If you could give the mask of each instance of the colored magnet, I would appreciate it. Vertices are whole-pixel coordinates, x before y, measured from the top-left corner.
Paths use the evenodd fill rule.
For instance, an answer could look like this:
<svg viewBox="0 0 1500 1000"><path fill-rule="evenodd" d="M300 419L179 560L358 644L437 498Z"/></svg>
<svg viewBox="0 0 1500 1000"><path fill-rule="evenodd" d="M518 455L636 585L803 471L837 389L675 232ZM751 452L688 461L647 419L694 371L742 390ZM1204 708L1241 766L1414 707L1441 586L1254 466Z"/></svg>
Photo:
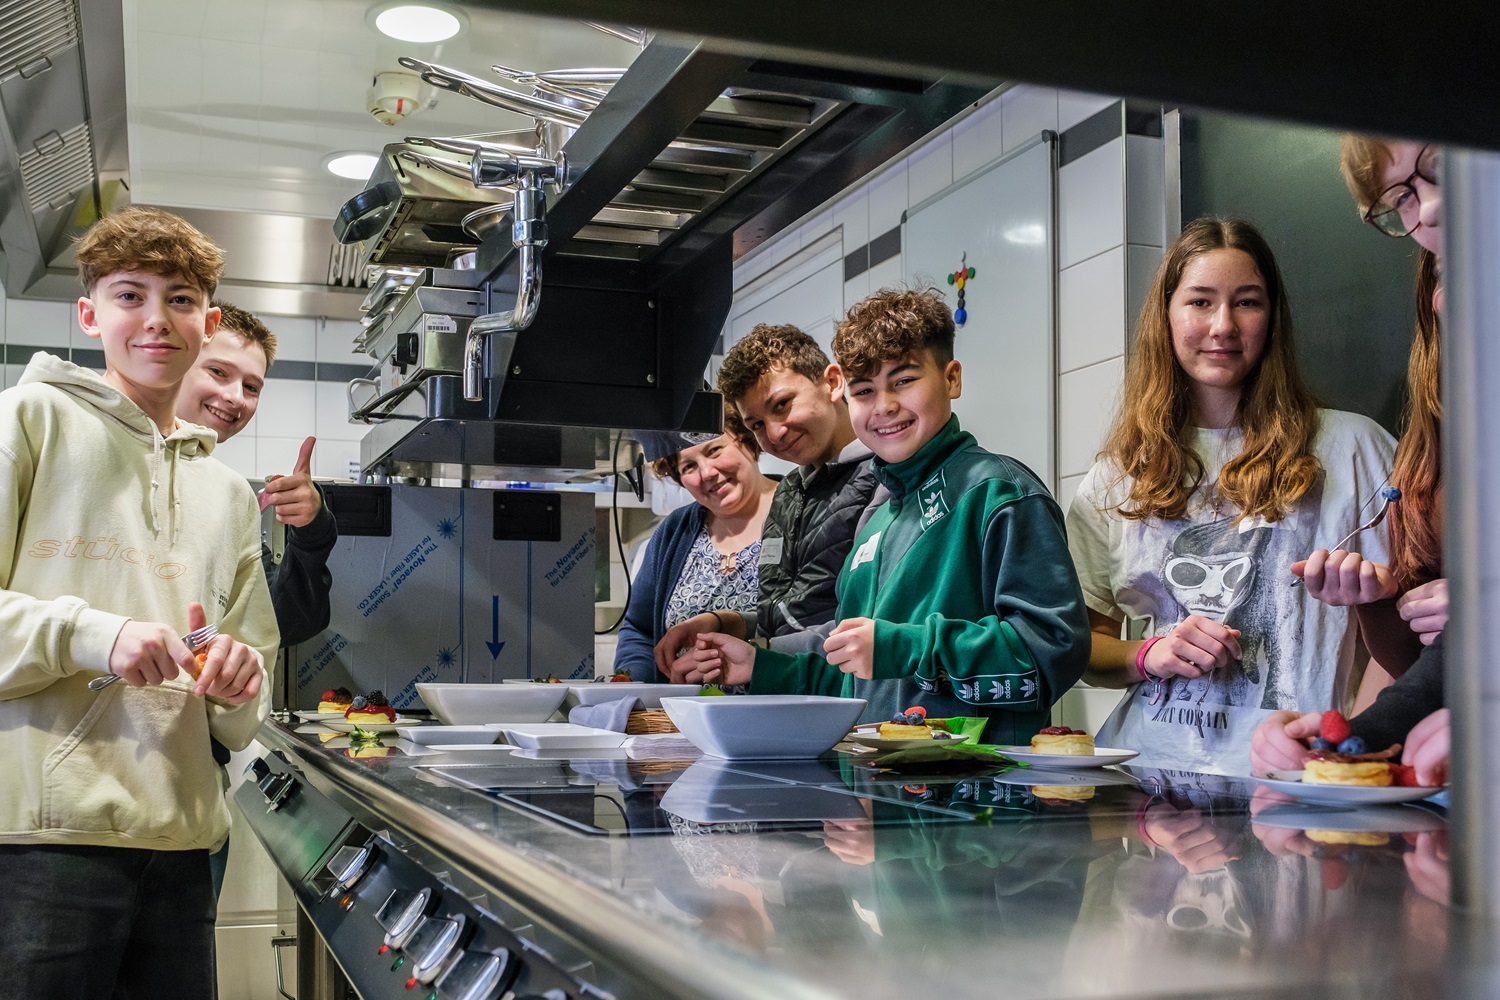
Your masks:
<svg viewBox="0 0 1500 1000"><path fill-rule="evenodd" d="M947 277L947 283L950 285L954 285L956 276L954 273L950 273Z"/></svg>
<svg viewBox="0 0 1500 1000"><path fill-rule="evenodd" d="M967 316L967 310L961 306L954 312L954 320L956 324L961 326L966 322Z"/></svg>
<svg viewBox="0 0 1500 1000"><path fill-rule="evenodd" d="M965 286L967 278L961 274L957 278L955 283L957 288L961 289Z"/></svg>
<svg viewBox="0 0 1500 1000"><path fill-rule="evenodd" d="M968 267L966 277L972 279L975 275L975 269L972 267Z"/></svg>

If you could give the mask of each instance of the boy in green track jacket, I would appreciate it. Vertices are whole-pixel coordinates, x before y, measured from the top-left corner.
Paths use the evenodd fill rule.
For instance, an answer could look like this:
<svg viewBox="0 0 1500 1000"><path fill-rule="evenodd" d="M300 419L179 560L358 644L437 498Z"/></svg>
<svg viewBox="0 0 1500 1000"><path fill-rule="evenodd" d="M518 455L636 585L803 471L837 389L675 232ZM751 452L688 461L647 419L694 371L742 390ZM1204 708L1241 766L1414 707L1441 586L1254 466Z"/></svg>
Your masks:
<svg viewBox="0 0 1500 1000"><path fill-rule="evenodd" d="M920 704L932 718L979 714L989 718L983 738L986 743L1020 744L1048 723L1048 710L1082 675L1090 652L1087 614L1065 539L1062 513L1044 485L1021 462L986 451L959 427L950 407L961 391L961 366L953 357L955 328L949 308L931 291L880 291L852 308L833 341L835 356L848 381L850 415L857 437L875 453L875 474L892 495L858 534L838 583L839 623L824 643L824 656L782 654L718 634L699 636L695 653L701 668L688 678L750 684L751 693L837 694L868 699L862 721L886 721L899 711Z"/></svg>

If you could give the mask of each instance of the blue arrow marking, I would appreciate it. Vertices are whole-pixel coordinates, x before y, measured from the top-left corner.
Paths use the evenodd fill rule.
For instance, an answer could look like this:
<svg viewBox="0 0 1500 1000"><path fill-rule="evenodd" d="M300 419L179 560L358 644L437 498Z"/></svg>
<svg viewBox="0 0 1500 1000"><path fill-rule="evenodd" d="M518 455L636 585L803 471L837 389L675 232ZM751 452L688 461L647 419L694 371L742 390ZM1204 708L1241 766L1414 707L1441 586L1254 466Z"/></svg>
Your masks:
<svg viewBox="0 0 1500 1000"><path fill-rule="evenodd" d="M485 643L493 658L497 658L506 644L499 640L499 595L492 595L492 640Z"/></svg>

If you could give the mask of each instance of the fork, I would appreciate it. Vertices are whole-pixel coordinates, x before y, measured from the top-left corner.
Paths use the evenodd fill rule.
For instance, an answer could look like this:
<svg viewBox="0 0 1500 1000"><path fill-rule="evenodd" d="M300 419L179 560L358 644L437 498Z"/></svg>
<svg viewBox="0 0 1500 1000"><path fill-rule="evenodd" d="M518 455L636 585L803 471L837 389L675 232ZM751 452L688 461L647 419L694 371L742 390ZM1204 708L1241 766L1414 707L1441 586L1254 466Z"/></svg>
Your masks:
<svg viewBox="0 0 1500 1000"><path fill-rule="evenodd" d="M192 631L181 637L184 644L195 654L203 647L212 642L220 634L217 624L210 624ZM93 691L99 691L122 678L119 674L110 673L92 680L88 683L88 688Z"/></svg>
<svg viewBox="0 0 1500 1000"><path fill-rule="evenodd" d="M1374 515L1366 522L1355 528L1336 544L1329 548L1330 552L1340 549L1359 533L1379 525L1383 521L1392 505L1401 499L1401 490L1394 486L1386 486L1381 492L1382 503ZM1303 581L1300 577L1293 580L1291 586L1295 587L1301 585Z"/></svg>

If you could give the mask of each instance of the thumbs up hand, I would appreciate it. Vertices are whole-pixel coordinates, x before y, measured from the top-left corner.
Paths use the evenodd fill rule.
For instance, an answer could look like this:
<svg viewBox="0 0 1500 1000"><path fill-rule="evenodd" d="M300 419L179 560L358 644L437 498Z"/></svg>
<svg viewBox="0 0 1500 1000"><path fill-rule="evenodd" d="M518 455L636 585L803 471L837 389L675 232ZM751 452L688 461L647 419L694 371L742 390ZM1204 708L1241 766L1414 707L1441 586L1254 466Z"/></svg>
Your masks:
<svg viewBox="0 0 1500 1000"><path fill-rule="evenodd" d="M261 496L262 506L274 505L276 519L282 523L295 528L303 527L312 522L322 508L321 496L311 482L310 465L315 438L310 436L302 444L291 475L269 477Z"/></svg>

